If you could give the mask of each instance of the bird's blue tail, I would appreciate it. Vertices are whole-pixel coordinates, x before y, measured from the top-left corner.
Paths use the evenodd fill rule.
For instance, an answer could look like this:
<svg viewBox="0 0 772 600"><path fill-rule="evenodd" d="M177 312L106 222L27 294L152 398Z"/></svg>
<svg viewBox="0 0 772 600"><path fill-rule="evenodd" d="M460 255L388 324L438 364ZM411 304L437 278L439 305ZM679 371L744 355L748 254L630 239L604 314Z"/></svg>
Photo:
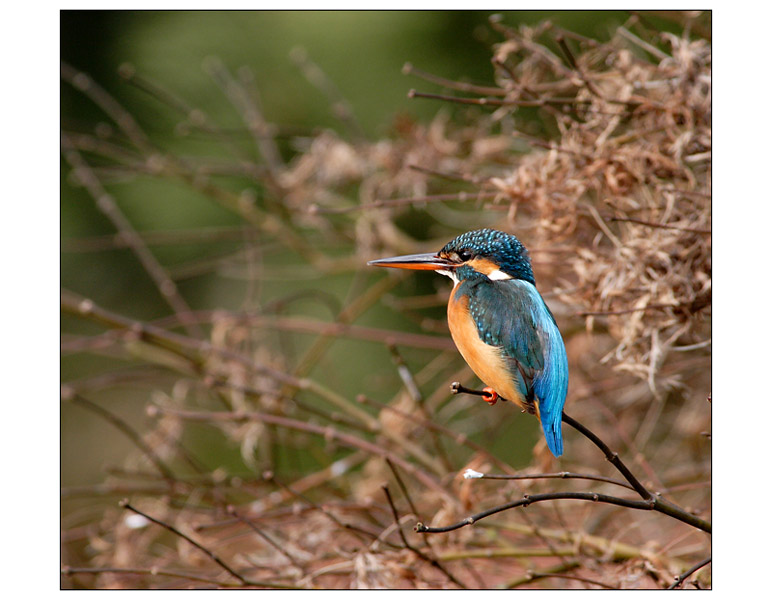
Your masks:
<svg viewBox="0 0 772 600"><path fill-rule="evenodd" d="M557 458L563 453L562 430L562 414L568 387L568 365L565 347L561 336L553 320L548 331L549 345L546 351L543 371L534 381L534 390L539 401L539 413L542 426L549 449Z"/></svg>
<svg viewBox="0 0 772 600"><path fill-rule="evenodd" d="M542 405L540 409L540 415L543 431L549 448L553 455L557 457L561 456L563 452L562 429L562 406L556 410L548 411L546 406Z"/></svg>

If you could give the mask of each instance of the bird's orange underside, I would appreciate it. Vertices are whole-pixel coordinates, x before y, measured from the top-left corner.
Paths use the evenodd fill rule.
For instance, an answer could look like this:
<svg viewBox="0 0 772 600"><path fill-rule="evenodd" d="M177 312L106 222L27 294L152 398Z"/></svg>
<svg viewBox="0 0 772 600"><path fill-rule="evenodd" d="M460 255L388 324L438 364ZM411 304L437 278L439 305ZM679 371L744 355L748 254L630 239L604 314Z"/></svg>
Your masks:
<svg viewBox="0 0 772 600"><path fill-rule="evenodd" d="M477 328L469 313L468 306L468 299L465 295L457 300L454 287L448 307L448 319L451 335L459 351L467 363L478 377L501 396L514 402L522 408L525 408L524 398L515 388L505 357L499 348L486 344L480 339Z"/></svg>

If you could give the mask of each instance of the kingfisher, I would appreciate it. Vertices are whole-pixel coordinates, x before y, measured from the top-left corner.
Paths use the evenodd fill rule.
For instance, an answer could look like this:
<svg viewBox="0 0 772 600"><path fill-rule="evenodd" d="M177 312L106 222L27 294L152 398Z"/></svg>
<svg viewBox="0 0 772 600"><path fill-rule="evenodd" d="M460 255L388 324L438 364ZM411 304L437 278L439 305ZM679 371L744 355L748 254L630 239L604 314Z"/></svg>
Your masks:
<svg viewBox="0 0 772 600"><path fill-rule="evenodd" d="M492 406L500 398L512 401L523 410L539 418L550 451L558 458L563 452L561 421L568 385L568 364L564 343L554 317L536 287L528 251L515 235L492 229L481 229L462 234L448 243L437 253L414 254L370 261L367 265L419 270L433 270L452 279L454 283L447 310L450 333L459 351L469 366L486 386L480 395Z"/></svg>

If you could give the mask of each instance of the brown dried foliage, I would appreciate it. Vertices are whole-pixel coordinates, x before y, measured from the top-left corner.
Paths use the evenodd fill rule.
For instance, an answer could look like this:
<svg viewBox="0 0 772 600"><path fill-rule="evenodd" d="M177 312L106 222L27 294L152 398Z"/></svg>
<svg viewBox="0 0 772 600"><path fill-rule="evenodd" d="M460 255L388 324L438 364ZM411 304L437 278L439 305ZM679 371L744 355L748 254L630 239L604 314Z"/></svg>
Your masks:
<svg viewBox="0 0 772 600"><path fill-rule="evenodd" d="M269 311L193 313L150 325L137 323L66 293L63 308L110 330L97 337L63 335L63 352L131 353L143 368L151 368L150 429L142 433L145 447L99 486L64 490L63 538L64 586L105 587L492 588L496 587L619 588L668 587L675 577L710 553L708 536L662 515L593 503L558 501L512 510L448 534L419 536L411 530L416 521L442 526L524 494L577 489L629 496L619 486L581 479L538 479L510 482L462 479L466 467L486 472L515 472L506 459L485 447L501 426L503 412L465 411L474 401L448 396L447 382L472 379L448 345L444 325L425 318L409 300L391 299L430 333L420 337L350 325L396 283L381 279L338 313L335 330L314 319L283 318ZM373 143L348 141L330 130L315 135L288 165L273 158L269 168L241 163L237 169L260 173L273 203L229 195L213 183L205 166L153 153L144 164L157 176L179 179L240 215L266 239L301 256L309 268L327 275L358 270L368 258L437 247L464 229L491 226L516 232L531 250L538 283L556 315L567 342L572 375L567 412L586 423L623 456L646 485L707 519L710 512L710 378L711 237L710 232L711 44L691 34L657 34L632 21L606 42L578 38L549 25L514 30L492 21L503 40L494 47L495 87L444 81L446 106L471 105L461 112L444 110L428 125L397 119L393 136ZM307 376L337 338L367 339L400 347L433 347L436 354L414 373L401 366L405 389L396 389L387 405L338 393L330 381ZM251 478L206 466L184 449L184 442L203 423L238 449ZM593 446L569 432L560 469L617 477ZM314 346L299 360L264 332L271 329L316 334ZM120 373L63 385L64 400L122 383ZM125 495L140 510L198 541L209 554L167 529L115 505L111 499ZM316 465L299 476L275 458L279 447L290 453L315 455ZM558 468L541 441L530 466L517 472L536 474ZM399 223L408 214L422 218L432 242L418 243ZM67 134L66 148L99 153L99 139ZM207 339L171 331L176 323L205 322ZM247 268L248 243L219 267ZM405 538L399 534L382 488L388 482ZM521 115L535 109L544 127L535 133ZM709 567L692 576L690 585L710 586ZM169 465L172 477L151 473L151 463ZM424 298L426 306L440 306L448 292L444 287L436 298ZM77 181L85 184L83 165L73 164ZM70 510L67 503L82 496L91 500ZM244 578L230 575L212 555Z"/></svg>

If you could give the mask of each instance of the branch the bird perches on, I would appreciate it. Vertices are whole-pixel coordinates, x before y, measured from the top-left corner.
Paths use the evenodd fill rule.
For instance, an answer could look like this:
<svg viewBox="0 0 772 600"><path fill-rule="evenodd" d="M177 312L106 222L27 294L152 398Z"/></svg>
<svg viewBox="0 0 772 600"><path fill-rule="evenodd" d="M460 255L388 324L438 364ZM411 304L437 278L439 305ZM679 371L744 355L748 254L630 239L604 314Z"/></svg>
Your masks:
<svg viewBox="0 0 772 600"><path fill-rule="evenodd" d="M594 492L561 492L532 495L525 495L520 499L485 510L446 527L428 527L418 522L414 528L417 533L446 533L473 524L482 519L506 510L520 506L525 507L536 502L565 499L571 499L607 503L639 510L651 510L662 513L711 534L712 524L666 500L659 494L650 491L638 480L615 452L593 432L563 411L561 420L578 431L596 445L604 454L606 458L623 476L641 497L641 500L627 499ZM485 397L487 392L467 388L455 381L451 386L451 393L456 394L463 393ZM498 398L506 402L506 398Z"/></svg>

